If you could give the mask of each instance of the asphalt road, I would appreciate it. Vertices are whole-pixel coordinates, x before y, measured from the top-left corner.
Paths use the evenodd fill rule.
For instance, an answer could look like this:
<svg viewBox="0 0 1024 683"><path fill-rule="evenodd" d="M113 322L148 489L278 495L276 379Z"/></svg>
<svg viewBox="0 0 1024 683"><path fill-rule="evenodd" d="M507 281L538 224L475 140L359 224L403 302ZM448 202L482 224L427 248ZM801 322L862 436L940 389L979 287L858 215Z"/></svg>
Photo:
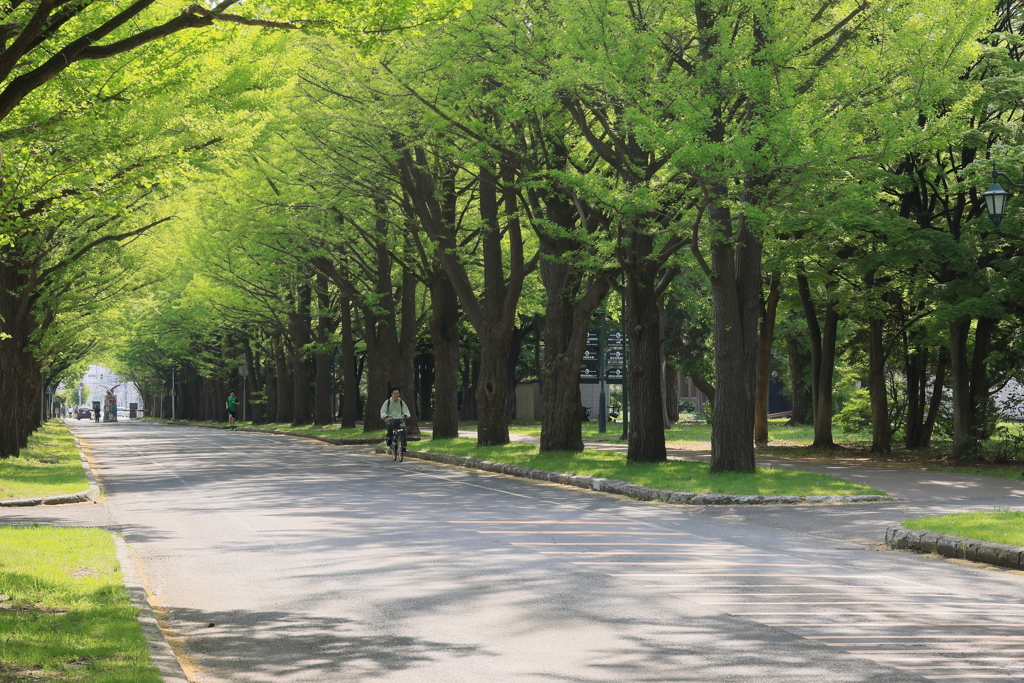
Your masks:
<svg viewBox="0 0 1024 683"><path fill-rule="evenodd" d="M955 505L936 497L898 505L703 508L642 503L588 491L370 454L365 447L337 447L293 438L134 423L104 424L73 422L71 427L89 443L106 496L102 504L0 510L0 523L96 524L122 532L133 552L188 674L196 682L245 681L529 682L698 681L814 681L1024 680L1024 574L877 548L885 526L919 510ZM962 505L1015 498L1013 482L1000 494L968 478Z"/></svg>

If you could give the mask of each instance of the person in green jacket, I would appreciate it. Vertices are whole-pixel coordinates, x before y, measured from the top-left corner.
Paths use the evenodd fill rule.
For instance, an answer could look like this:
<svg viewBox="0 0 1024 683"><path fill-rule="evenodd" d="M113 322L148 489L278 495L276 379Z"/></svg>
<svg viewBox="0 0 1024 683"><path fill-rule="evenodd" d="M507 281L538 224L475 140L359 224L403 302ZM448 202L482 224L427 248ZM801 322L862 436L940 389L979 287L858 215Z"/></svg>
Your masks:
<svg viewBox="0 0 1024 683"><path fill-rule="evenodd" d="M226 399L226 407L228 414L229 429L235 430L236 415L237 413L237 404L238 400L235 391L232 389Z"/></svg>

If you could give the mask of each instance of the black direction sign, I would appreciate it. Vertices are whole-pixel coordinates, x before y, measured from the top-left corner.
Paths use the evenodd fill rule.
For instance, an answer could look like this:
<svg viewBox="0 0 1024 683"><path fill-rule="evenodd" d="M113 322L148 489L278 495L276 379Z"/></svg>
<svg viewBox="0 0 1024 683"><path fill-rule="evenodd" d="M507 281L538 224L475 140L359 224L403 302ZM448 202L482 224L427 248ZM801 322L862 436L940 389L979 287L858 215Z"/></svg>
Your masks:
<svg viewBox="0 0 1024 683"><path fill-rule="evenodd" d="M611 349L629 347L629 342L628 337L620 330L607 332L606 339L606 348Z"/></svg>

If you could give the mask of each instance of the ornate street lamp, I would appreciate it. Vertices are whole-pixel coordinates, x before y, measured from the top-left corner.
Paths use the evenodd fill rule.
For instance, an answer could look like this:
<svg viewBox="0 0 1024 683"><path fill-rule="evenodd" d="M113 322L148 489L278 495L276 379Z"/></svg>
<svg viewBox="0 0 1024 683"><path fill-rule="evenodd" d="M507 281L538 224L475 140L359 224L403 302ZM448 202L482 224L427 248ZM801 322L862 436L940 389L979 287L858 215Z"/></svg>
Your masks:
<svg viewBox="0 0 1024 683"><path fill-rule="evenodd" d="M1024 185L1018 184L1013 181L1003 173L997 170L994 159L992 175L993 183L985 193L981 194L985 201L989 217L993 224L998 226L1005 215L1005 210L1009 193L1000 186L997 181L1001 177L1012 186L1017 189L1024 189Z"/></svg>

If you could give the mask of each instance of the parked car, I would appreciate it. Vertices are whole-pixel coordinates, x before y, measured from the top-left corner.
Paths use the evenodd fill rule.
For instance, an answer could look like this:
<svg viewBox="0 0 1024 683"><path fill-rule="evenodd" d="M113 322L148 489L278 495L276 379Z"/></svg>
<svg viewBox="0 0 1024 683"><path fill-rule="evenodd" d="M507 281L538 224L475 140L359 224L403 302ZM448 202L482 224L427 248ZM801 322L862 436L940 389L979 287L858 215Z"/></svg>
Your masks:
<svg viewBox="0 0 1024 683"><path fill-rule="evenodd" d="M91 419L91 409L85 408L76 408L76 419L80 419L84 418L87 419Z"/></svg>

